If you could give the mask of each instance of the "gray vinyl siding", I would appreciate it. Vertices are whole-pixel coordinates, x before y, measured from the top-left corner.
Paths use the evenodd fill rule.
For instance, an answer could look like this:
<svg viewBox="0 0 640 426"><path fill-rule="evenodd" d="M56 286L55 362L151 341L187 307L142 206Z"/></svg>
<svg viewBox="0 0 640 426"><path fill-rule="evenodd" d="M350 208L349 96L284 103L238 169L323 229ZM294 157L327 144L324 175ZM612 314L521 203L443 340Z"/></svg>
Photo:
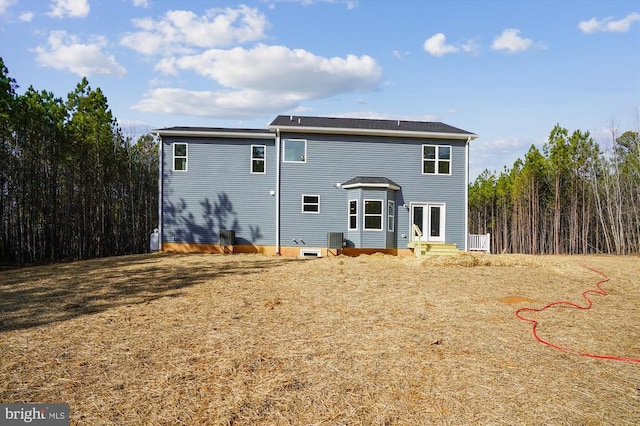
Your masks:
<svg viewBox="0 0 640 426"><path fill-rule="evenodd" d="M218 243L219 230L230 229L235 230L237 244L275 245L275 198L269 191L275 191L276 157L274 140L229 138L192 138L164 137L162 143L163 167L162 242L214 244ZM266 174L251 174L251 145L266 145ZM173 142L188 143L188 171L173 171Z"/></svg>
<svg viewBox="0 0 640 426"><path fill-rule="evenodd" d="M341 232L357 246L365 248L407 247L410 234L410 210L402 206L414 202L446 203L446 225L445 234L447 243L456 243L461 250L465 247L465 194L466 182L465 141L426 139L348 136L344 135L312 135L287 133L281 135L282 142L288 138L307 140L307 150L306 163L282 163L281 179L281 231L282 245L293 245L293 240L304 241L306 246L326 246L326 232ZM358 197L358 229L356 233L348 230L348 199L355 199L354 192L335 187L336 182L342 183L357 176L371 176L386 177L401 186L401 191L389 191L388 197L394 197L396 213L395 218L395 231L389 240L386 230L386 195L381 196L385 201L383 208L384 231L378 231L381 240L362 231L363 196ZM422 175L422 144L445 145L451 146L451 175ZM301 194L320 194L320 214L301 214Z"/></svg>

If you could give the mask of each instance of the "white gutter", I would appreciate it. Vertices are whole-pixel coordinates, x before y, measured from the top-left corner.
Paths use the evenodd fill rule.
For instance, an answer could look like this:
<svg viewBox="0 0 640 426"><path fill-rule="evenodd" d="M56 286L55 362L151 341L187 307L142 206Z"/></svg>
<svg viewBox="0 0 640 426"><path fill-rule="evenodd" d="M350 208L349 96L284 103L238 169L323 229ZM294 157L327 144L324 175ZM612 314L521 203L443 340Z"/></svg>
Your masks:
<svg viewBox="0 0 640 426"><path fill-rule="evenodd" d="M276 226L275 233L276 231L275 240L275 254L280 256L280 182L281 146L280 129L276 128L275 142L276 148L276 188L275 195L276 199L275 202Z"/></svg>
<svg viewBox="0 0 640 426"><path fill-rule="evenodd" d="M469 144L472 139L473 138L469 137L465 145L465 159L466 163L465 176L465 237L464 248L465 252L468 251L469 227L469 206L468 202L469 196Z"/></svg>
<svg viewBox="0 0 640 426"><path fill-rule="evenodd" d="M158 229L159 233L158 238L159 246L158 244L159 251L162 251L162 227L163 219L162 215L163 211L162 204L163 206L163 152L162 148L163 142L158 132L155 136L159 138L158 156L159 162L159 174L158 197Z"/></svg>
<svg viewBox="0 0 640 426"><path fill-rule="evenodd" d="M310 127L286 126L284 127L279 127L278 130L286 130L295 133L338 134L384 136L409 137L416 138L435 138L446 139L465 140L469 141L477 138L478 136L474 134L462 133L425 132L397 130L363 129L334 128L324 127ZM269 126L269 129L273 131L275 127Z"/></svg>

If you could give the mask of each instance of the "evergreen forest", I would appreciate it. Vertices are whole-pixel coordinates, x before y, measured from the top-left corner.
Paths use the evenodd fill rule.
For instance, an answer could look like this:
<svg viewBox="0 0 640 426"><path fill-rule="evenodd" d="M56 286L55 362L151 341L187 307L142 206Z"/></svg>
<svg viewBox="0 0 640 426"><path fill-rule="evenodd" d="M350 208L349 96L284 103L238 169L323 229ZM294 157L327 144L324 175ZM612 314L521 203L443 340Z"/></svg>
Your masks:
<svg viewBox="0 0 640 426"><path fill-rule="evenodd" d="M157 225L158 187L158 162L157 143L151 135L144 135L135 140L123 134L109 108L106 96L99 88L93 90L85 77L64 100L50 92L29 87L20 95L16 94L17 85L0 57L0 264L23 265L137 253L148 250L149 235Z"/></svg>
<svg viewBox="0 0 640 426"><path fill-rule="evenodd" d="M472 233L491 233L491 250L495 253L558 254L628 254L640 252L640 141L637 131L626 131L618 135L613 125L610 131L610 142L604 150L588 133L578 130L571 132L557 124L551 131L541 151L533 144L523 159L517 159L511 168L505 167L499 174L486 170L469 186L469 226Z"/></svg>
<svg viewBox="0 0 640 426"><path fill-rule="evenodd" d="M21 95L17 94L17 85L0 57L0 264L19 265L64 261L144 252L149 249L149 234L158 224L158 152L156 139L148 133L136 138L123 132L109 108L107 98L100 88L93 89L84 77L64 100L50 92L29 87ZM485 170L469 187L469 229L471 233L491 234L491 251L496 253L557 254L628 254L640 252L640 139L637 131L611 132L611 143L605 150L586 132L576 130L571 133L558 124L552 130L541 151L533 144L524 157L500 172Z"/></svg>

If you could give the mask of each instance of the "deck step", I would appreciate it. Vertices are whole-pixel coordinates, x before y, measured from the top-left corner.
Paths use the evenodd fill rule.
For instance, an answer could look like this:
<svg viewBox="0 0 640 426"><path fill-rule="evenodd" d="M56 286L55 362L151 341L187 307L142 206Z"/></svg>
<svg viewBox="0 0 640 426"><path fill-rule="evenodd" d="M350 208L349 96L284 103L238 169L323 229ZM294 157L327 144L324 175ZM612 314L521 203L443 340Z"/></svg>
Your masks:
<svg viewBox="0 0 640 426"><path fill-rule="evenodd" d="M436 243L429 243L423 242L419 244L420 252L418 252L418 244L415 242L410 242L408 245L409 248L413 248L416 256L420 255L425 256L454 255L459 254L460 250L458 249L456 244Z"/></svg>

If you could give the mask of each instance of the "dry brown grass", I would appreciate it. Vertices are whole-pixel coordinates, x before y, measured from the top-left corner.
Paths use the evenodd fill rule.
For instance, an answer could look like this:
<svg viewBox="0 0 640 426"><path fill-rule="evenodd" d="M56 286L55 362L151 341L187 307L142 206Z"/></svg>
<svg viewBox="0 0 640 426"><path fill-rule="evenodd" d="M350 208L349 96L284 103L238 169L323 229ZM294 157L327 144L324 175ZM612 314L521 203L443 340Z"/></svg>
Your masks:
<svg viewBox="0 0 640 426"><path fill-rule="evenodd" d="M586 358L555 350L534 341L530 325L515 318L514 310L523 306L539 307L555 300L581 301L580 292L592 287L599 277L579 265L585 264L609 274L608 297L593 296L594 308L588 311L560 308L538 314L540 336L575 350L640 358L640 257L545 257L494 255L469 255L422 259L381 256L341 257L312 260L283 259L253 255L175 255L159 254L115 258L6 271L0 276L0 402L69 402L72 424L244 424L380 425L453 424L617 424L637 424L640 418L640 364Z"/></svg>

